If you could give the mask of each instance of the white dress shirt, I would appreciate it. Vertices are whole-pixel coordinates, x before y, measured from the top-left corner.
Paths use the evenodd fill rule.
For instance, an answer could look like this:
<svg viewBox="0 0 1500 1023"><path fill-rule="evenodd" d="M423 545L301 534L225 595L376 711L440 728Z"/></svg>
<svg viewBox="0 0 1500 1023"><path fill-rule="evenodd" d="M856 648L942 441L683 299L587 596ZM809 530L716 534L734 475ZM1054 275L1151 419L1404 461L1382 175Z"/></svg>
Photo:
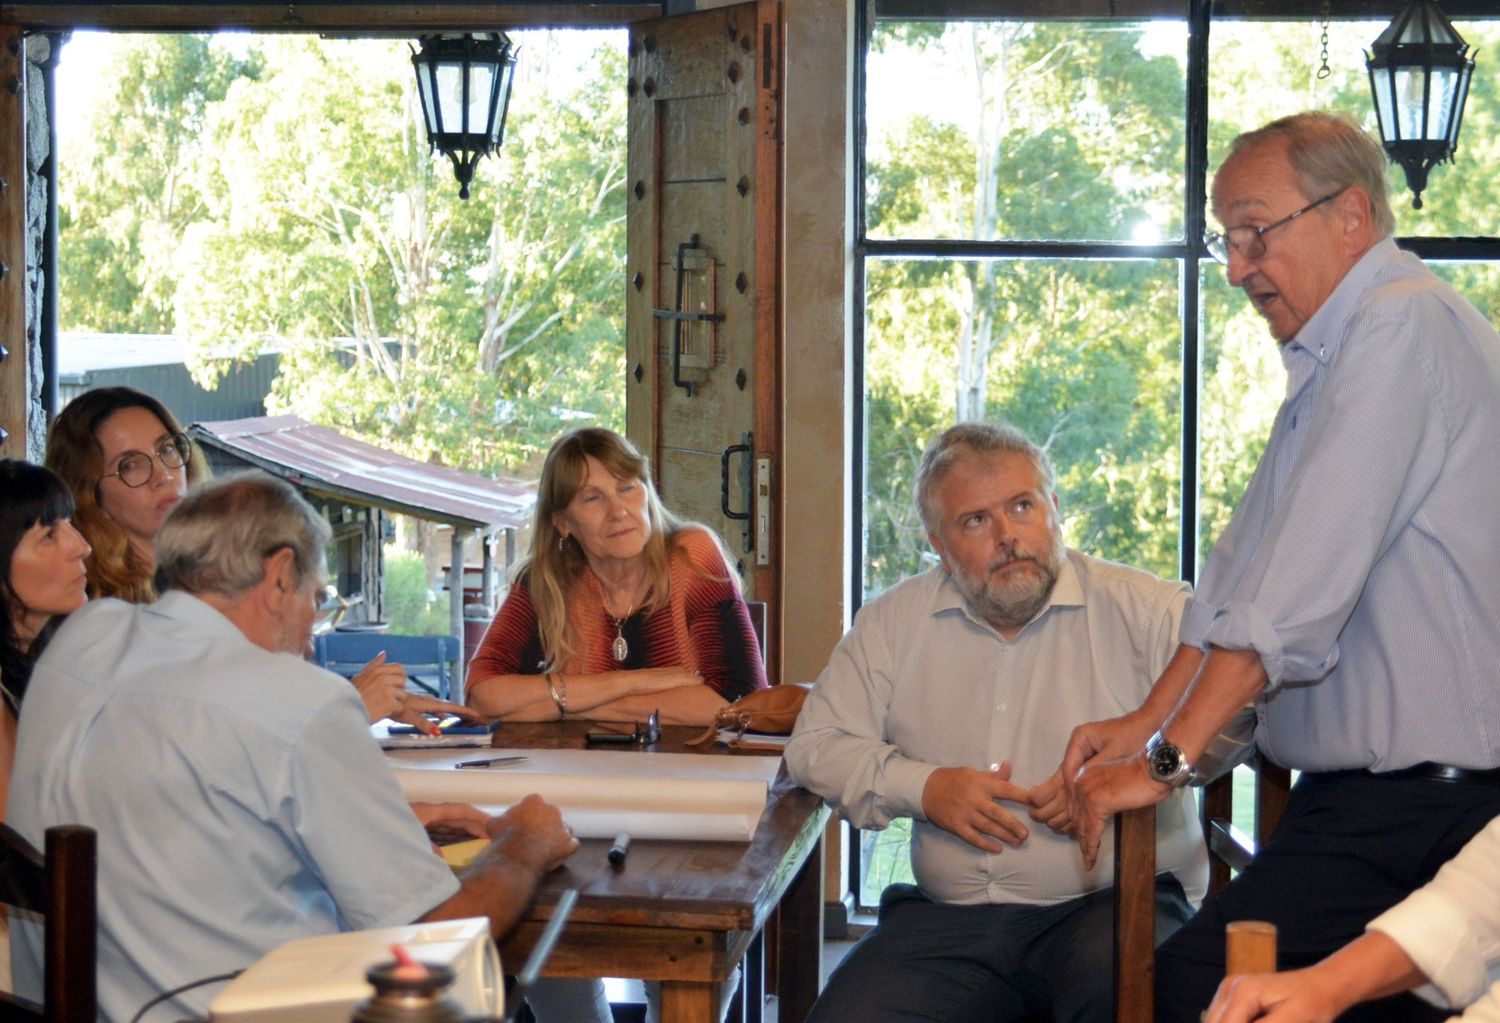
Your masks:
<svg viewBox="0 0 1500 1023"><path fill-rule="evenodd" d="M1475 836L1453 860L1443 866L1431 882L1370 922L1366 929L1384 933L1398 944L1432 982L1420 992L1439 1004L1469 1007L1462 1017L1467 1023L1500 1023L1500 983L1491 986L1490 970L1500 966L1500 817ZM1434 990L1441 998L1430 998Z"/></svg>
<svg viewBox="0 0 1500 1023"><path fill-rule="evenodd" d="M1085 871L1076 841L1026 818L1026 806L1007 806L1031 827L1028 840L999 854L986 853L924 819L920 800L928 777L938 767L986 768L1009 760L1015 784L1031 788L1056 772L1073 727L1137 709L1174 650L1187 584L1160 580L1150 574L1068 550L1047 607L1009 642L972 612L956 586L939 568L901 582L862 608L804 706L784 756L791 775L860 827L880 829L901 816L913 818L912 867L927 896L947 904L1056 903L1109 886L1113 876L1113 838L1107 834L1096 869ZM1158 807L1158 869L1174 873L1196 905L1206 886L1206 857L1192 794L1181 790Z"/></svg>

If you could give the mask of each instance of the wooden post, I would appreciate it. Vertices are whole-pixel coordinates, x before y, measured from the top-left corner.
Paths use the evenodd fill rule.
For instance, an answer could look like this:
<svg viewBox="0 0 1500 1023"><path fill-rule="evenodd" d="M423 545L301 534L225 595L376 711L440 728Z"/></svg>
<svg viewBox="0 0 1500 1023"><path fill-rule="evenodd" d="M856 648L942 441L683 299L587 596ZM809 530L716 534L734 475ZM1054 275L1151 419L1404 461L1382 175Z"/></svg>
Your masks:
<svg viewBox="0 0 1500 1023"><path fill-rule="evenodd" d="M1149 806L1119 813L1115 819L1115 955L1116 1023L1154 1023L1155 888L1156 860L1156 807Z"/></svg>
<svg viewBox="0 0 1500 1023"><path fill-rule="evenodd" d="M1226 927L1226 975L1233 975L1275 972L1277 964L1277 931L1274 924L1261 921L1245 920L1231 922Z"/></svg>
<svg viewBox="0 0 1500 1023"><path fill-rule="evenodd" d="M484 607L486 615L492 614L495 609L495 582L494 533L480 536L482 555L481 603Z"/></svg>
<svg viewBox="0 0 1500 1023"><path fill-rule="evenodd" d="M19 26L0 26L0 456L26 459L30 393L26 321L26 167L26 77L24 40Z"/></svg>
<svg viewBox="0 0 1500 1023"><path fill-rule="evenodd" d="M463 650L464 629L463 622L464 589L463 585L464 565L464 545L468 531L454 524L451 534L450 562L447 582L450 594L450 634L459 640L459 653L455 678L462 679L466 661Z"/></svg>

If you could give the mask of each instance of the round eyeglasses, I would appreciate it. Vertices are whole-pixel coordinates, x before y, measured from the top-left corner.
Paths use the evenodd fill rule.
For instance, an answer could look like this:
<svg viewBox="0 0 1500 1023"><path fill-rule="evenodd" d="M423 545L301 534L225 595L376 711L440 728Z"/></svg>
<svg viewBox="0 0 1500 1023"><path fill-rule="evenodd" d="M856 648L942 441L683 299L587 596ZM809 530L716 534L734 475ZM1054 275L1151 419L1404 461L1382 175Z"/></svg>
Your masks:
<svg viewBox="0 0 1500 1023"><path fill-rule="evenodd" d="M1231 247L1247 260L1257 260L1265 254L1267 247L1263 236L1270 231L1290 223L1307 212L1330 201L1346 190L1342 188L1313 202L1270 224L1260 227L1245 225L1229 228L1224 232L1211 232L1204 235L1204 243L1209 254L1220 264L1227 265Z"/></svg>
<svg viewBox="0 0 1500 1023"><path fill-rule="evenodd" d="M119 458L114 472L104 474L101 478L118 477L127 487L138 488L148 483L154 475L155 462L159 461L165 470L176 470L188 464L191 458L191 443L185 434L177 434L157 445L154 458L145 452L128 451Z"/></svg>

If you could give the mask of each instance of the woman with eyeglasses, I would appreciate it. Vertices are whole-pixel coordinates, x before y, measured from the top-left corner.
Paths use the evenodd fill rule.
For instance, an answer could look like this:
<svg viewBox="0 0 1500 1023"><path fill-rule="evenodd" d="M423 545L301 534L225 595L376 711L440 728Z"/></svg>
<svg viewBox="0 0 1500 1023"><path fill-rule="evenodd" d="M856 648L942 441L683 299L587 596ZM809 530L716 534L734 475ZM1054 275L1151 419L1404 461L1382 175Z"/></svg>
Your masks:
<svg viewBox="0 0 1500 1023"><path fill-rule="evenodd" d="M172 414L154 397L126 386L96 388L77 397L60 412L48 434L45 465L63 479L74 496L74 524L93 549L88 561L88 595L114 597L137 603L154 600L155 537L170 511L183 499L189 486L207 475L205 464Z"/></svg>
<svg viewBox="0 0 1500 1023"><path fill-rule="evenodd" d="M87 562L89 597L113 597L137 604L154 601L155 538L168 515L186 495L188 487L209 476L206 463L171 412L156 398L128 386L91 389L71 401L55 419L48 434L45 464L69 486L76 509L72 520L93 551ZM352 678L371 720L389 718L431 729L425 714L475 716L467 707L406 692L407 673L402 665L386 662L381 654Z"/></svg>

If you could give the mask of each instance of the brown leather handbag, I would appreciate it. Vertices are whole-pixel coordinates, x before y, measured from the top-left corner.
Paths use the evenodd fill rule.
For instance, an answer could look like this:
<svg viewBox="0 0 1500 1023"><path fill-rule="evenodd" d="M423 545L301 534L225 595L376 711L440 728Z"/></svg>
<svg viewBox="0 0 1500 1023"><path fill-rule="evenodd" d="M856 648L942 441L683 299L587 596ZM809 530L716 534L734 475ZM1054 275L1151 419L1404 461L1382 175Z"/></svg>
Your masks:
<svg viewBox="0 0 1500 1023"><path fill-rule="evenodd" d="M699 736L689 741L687 745L699 745L711 741L720 730L735 729L743 736L747 732L781 735L790 735L807 695L811 690L813 683L799 682L782 684L755 691L719 710L713 723Z"/></svg>

